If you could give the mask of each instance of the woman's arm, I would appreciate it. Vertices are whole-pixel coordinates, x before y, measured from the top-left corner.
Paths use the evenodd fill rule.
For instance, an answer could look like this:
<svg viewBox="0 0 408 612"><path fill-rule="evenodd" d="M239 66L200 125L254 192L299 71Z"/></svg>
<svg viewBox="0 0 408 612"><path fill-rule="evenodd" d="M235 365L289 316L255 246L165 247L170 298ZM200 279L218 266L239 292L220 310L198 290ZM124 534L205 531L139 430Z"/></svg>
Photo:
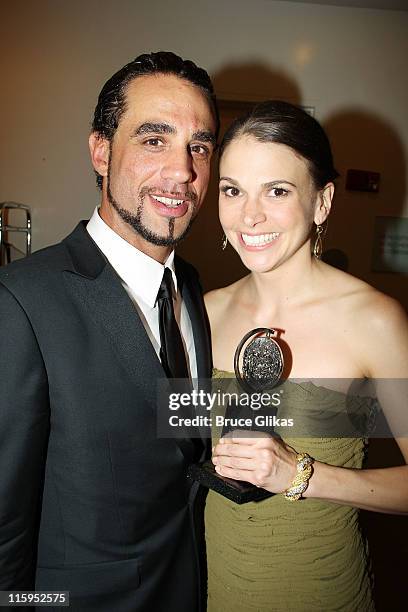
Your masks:
<svg viewBox="0 0 408 612"><path fill-rule="evenodd" d="M384 513L408 514L408 465L381 469L367 469L363 470L338 467L315 461L313 466L314 471L303 497L308 498L319 498L338 503ZM281 441L266 435L262 435L258 432L252 437L240 437L249 433L241 431L230 437L223 438L213 451L213 460L217 472L226 477L249 482L275 493L280 493L290 486L296 474L296 452ZM406 461L408 456L408 439L398 441ZM295 451L302 452L302 448Z"/></svg>
<svg viewBox="0 0 408 612"><path fill-rule="evenodd" d="M374 379L377 387L377 396L406 463L408 463L408 386L408 327L406 315L400 306L385 296L381 296L378 303L373 305L371 313L363 313L365 322L360 327L360 340L365 350L361 358L366 360L365 366L369 375ZM317 498L379 512L408 514L408 465L379 469L352 469L333 466L315 461L313 474L303 497ZM217 472L227 477L247 481L276 493L282 492L290 486L296 474L296 453L282 441L257 433L244 437L240 433L224 439L215 447L213 458ZM300 447L295 452L302 452Z"/></svg>
<svg viewBox="0 0 408 612"><path fill-rule="evenodd" d="M368 510L379 512L401 514L408 514L408 465L379 469L351 469L335 467L315 461L313 474L308 488L303 497L315 497L338 503L345 504ZM408 455L408 440L404 439L404 444L399 444L406 462Z"/></svg>

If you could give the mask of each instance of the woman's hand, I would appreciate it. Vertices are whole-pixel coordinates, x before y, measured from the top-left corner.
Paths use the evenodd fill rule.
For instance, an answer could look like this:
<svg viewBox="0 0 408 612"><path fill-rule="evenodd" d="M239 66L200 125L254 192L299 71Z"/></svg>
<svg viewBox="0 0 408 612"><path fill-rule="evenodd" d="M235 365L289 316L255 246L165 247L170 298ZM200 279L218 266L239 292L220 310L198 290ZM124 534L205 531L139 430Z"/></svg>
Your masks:
<svg viewBox="0 0 408 612"><path fill-rule="evenodd" d="M232 479L246 481L274 493L280 493L290 486L297 472L296 452L279 438L260 432L236 430L220 439L219 443L214 447L212 460L215 466L216 473Z"/></svg>

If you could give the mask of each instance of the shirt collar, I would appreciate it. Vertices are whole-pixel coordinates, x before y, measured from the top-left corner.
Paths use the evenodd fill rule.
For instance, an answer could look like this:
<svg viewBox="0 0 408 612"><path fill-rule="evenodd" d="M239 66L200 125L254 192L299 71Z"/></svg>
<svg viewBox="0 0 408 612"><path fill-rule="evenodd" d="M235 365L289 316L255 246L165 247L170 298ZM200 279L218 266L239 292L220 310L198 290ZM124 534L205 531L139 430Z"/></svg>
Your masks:
<svg viewBox="0 0 408 612"><path fill-rule="evenodd" d="M129 286L136 298L141 298L149 307L154 308L157 296L162 280L165 266L171 269L174 286L177 294L177 279L174 266L174 249L170 254L164 265L145 254L122 238L104 222L96 207L86 228L91 237L106 257L124 283Z"/></svg>

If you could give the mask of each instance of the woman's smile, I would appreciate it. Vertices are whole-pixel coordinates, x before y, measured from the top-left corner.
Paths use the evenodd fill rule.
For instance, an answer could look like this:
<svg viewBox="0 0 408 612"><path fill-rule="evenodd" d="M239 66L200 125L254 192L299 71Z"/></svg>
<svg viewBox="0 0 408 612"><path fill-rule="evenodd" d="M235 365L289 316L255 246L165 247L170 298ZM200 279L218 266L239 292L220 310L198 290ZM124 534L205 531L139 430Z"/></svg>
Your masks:
<svg viewBox="0 0 408 612"><path fill-rule="evenodd" d="M281 233L277 232L271 232L273 233L254 234L238 233L239 240L242 245L249 250L259 250L268 248L274 244L278 239Z"/></svg>

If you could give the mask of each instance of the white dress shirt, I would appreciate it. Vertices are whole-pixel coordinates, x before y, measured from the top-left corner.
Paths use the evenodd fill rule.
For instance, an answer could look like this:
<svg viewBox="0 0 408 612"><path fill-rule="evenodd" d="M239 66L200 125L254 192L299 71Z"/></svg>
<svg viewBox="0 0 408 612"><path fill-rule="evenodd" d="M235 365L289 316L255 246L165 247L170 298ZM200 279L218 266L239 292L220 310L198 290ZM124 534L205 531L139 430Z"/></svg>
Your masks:
<svg viewBox="0 0 408 612"><path fill-rule="evenodd" d="M87 225L87 230L91 237L106 257L120 278L139 315L158 357L160 353L159 311L157 301L157 296L166 266L171 270L176 295L173 300L175 316L181 332L191 378L197 378L197 371L196 356L191 321L186 307L180 293L174 268L174 250L169 256L164 265L145 254L123 239L104 222L100 216L97 207Z"/></svg>

